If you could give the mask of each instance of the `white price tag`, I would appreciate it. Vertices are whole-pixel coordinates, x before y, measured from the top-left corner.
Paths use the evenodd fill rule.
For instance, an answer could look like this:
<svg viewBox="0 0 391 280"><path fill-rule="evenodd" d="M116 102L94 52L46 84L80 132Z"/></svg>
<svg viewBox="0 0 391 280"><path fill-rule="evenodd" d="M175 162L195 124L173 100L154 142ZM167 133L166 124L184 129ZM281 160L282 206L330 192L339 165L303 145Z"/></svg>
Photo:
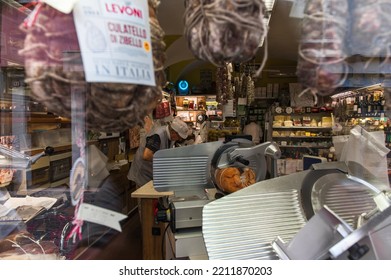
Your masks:
<svg viewBox="0 0 391 280"><path fill-rule="evenodd" d="M77 219L78 219L95 223L109 227L114 229L120 232L122 232L121 226L120 226L119 222L127 217L126 215L110 210L100 207L85 203L82 203L77 214Z"/></svg>
<svg viewBox="0 0 391 280"><path fill-rule="evenodd" d="M45 0L41 1L49 5L55 9L63 13L69 14L73 9L73 8L78 1L81 1L79 0L65 0L67 1L59 0Z"/></svg>

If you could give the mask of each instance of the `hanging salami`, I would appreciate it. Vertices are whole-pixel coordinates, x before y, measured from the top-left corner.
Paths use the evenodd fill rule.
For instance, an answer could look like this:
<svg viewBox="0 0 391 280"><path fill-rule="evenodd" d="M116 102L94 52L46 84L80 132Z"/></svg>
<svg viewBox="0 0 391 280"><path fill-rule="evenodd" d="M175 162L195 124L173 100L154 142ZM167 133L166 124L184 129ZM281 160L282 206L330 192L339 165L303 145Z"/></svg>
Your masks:
<svg viewBox="0 0 391 280"><path fill-rule="evenodd" d="M221 67L217 67L216 74L216 101L224 105L228 102L228 98L227 96L229 84L227 69L225 65Z"/></svg>
<svg viewBox="0 0 391 280"><path fill-rule="evenodd" d="M380 63L378 66L374 63L378 68L379 73L383 74L383 81L382 82L384 90L384 112L386 117L391 117L391 73L390 52L391 54L390 43L391 35L389 31L390 27L391 0L384 0L380 1L376 0L354 0L352 3L352 20L350 44L351 53L354 55L359 55L368 58L367 65L377 61L372 58L379 59Z"/></svg>
<svg viewBox="0 0 391 280"><path fill-rule="evenodd" d="M351 13L352 13L351 35L349 41L352 54L357 54L369 57L388 57L390 50L389 42L391 38L389 30L390 26L391 0L384 0L380 1L376 0L354 0L352 3Z"/></svg>
<svg viewBox="0 0 391 280"><path fill-rule="evenodd" d="M248 61L254 57L262 40L263 40L267 32L264 20L265 7L262 0L186 0L184 17L185 27L185 35L190 49L195 56L201 60L208 61L217 66L223 66L225 62L244 62Z"/></svg>
<svg viewBox="0 0 391 280"><path fill-rule="evenodd" d="M86 103L85 114L86 124L89 129L108 132L121 132L138 124L143 125L145 115L150 114L161 99L161 87L165 82L163 67L165 56L164 52L165 46L163 39L164 33L156 17L156 10L159 0L148 0L149 9L153 58L156 86L149 86L133 84L115 83L87 83L85 77L76 31L72 14L64 14L45 4L40 3L33 12L35 16L29 24L22 24L21 28L26 34L24 47L20 52L25 58L26 81L31 88L33 98L47 107L50 111L65 117L71 117L71 92L76 88L80 93L85 95Z"/></svg>
<svg viewBox="0 0 391 280"><path fill-rule="evenodd" d="M302 22L301 31L301 39L299 45L299 55L297 69L298 80L304 87L314 93L322 95L329 95L338 87L343 84L346 78L348 69L346 61L347 55L346 45L345 41L349 26L349 0L314 0L308 1L305 11L305 15Z"/></svg>

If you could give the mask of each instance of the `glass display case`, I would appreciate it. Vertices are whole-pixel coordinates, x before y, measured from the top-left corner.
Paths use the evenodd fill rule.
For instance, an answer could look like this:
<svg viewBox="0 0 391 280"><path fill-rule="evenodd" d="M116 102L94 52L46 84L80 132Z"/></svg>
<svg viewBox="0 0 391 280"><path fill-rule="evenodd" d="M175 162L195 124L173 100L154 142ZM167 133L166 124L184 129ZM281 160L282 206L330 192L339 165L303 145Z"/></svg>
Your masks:
<svg viewBox="0 0 391 280"><path fill-rule="evenodd" d="M183 147L201 142L230 141L239 137L246 120L257 122L264 129L263 141L276 143L282 152L279 164L285 160L285 170L278 175L304 177L296 171L304 171L303 156L324 157L331 161L336 159L333 149L333 136L347 136L356 125L385 137L384 158L391 178L391 110L390 62L386 14L379 11L390 10L390 1L360 1L338 1L332 0L310 1L278 1L276 17L272 8L252 9L252 13L266 13L265 36L254 36L237 28L232 18L257 32L262 29L239 18L226 15L214 18L219 24L230 18L228 33L215 27L211 33L195 26L185 39L183 32L184 5L173 5L157 0L107 2L102 0L63 1L0 0L0 260L54 259L59 260L92 259L157 259L166 257L167 227L158 221L164 209L160 193L153 189L153 178L146 184L137 185L130 178L129 172L152 130L159 131L149 139L156 150L174 148L174 138L182 138ZM212 73L222 65L200 60L186 48L179 54L175 48L201 33L199 45L193 49L201 53L209 47L227 67L222 84ZM263 2L237 0L208 4L213 9L229 2L231 10L247 10L247 5ZM197 160L190 159L185 179L192 183L202 157L196 154ZM205 23L202 1L184 1L192 4L200 15L184 17ZM180 34L167 34L158 21L164 18L173 27L180 27ZM248 56L253 47L256 52L249 61L233 61L221 54L229 52L243 58ZM187 81L195 87L176 96L178 81ZM246 160L234 155L226 160L246 165ZM253 68L259 76L253 78L241 69ZM155 196L136 192L147 185ZM187 124L176 123L176 130L168 125L174 123L176 116ZM279 179L267 174L263 183L268 189L269 179ZM287 176L281 176L285 187L292 183ZM152 166L154 150L144 164ZM251 152L246 145L251 142L243 141L243 153ZM170 133L165 142L159 138L165 133ZM232 204L227 203L224 213L228 213ZM165 15L157 11L161 2ZM248 38L251 43L239 46ZM252 182L245 191L251 192ZM174 156L168 159L174 162L178 159ZM368 28L362 33L360 26ZM144 203L143 216L140 208ZM301 26L304 33L299 36ZM197 96L190 93L206 94Z"/></svg>

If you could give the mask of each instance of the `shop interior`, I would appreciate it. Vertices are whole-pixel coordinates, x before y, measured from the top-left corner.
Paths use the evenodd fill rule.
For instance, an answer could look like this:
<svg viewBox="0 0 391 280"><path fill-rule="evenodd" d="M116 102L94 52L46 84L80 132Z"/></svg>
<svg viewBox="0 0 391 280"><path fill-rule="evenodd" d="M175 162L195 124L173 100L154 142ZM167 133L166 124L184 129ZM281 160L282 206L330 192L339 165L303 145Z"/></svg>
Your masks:
<svg viewBox="0 0 391 280"><path fill-rule="evenodd" d="M388 235L390 229L391 197L389 192L391 172L391 89L389 82L389 60L381 53L376 57L358 52L346 55L340 80L325 92L320 84L316 92L308 89L301 75L306 69L300 52L306 1L292 0L259 1L265 4L262 22L266 32L251 58L241 62L227 61L220 65L197 57L191 49L185 30L186 1L149 1L149 12L161 34L152 34L152 53L163 58L158 72L155 66L155 79L159 86L151 87L135 84L117 86L113 83L86 83L84 73L74 61L72 51L60 54L72 62L42 70L42 53L28 47L43 39L39 33L26 33L21 23L36 24L48 19L32 19L31 14L41 4L28 0L0 0L1 63L0 82L0 259L185 259L391 259ZM143 119L148 114L156 126L163 126L177 117L187 124L190 140L179 143L175 148L158 151L153 157L153 180L140 187L126 177L146 134ZM233 176L223 174L231 168L241 183L241 188L233 190L230 186ZM120 95L123 92L136 92L149 97L151 101ZM59 44L72 45L67 32ZM251 123L257 127L257 136L246 130ZM97 49L100 41L98 33L93 33ZM308 234L315 237L313 243L308 242ZM54 23L48 30L58 32ZM135 102L130 106L123 106L127 102ZM156 106L148 108L157 100Z"/></svg>

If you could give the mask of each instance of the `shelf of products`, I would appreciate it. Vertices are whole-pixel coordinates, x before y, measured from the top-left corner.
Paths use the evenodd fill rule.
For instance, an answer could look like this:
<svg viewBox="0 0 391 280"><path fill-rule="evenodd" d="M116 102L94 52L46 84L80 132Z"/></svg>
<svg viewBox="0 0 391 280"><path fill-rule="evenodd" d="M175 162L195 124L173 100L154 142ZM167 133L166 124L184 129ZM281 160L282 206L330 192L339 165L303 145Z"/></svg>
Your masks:
<svg viewBox="0 0 391 280"><path fill-rule="evenodd" d="M331 112L327 111L312 113L303 113L295 108L291 108L290 113L283 113L279 114L273 111L269 117L271 125L270 127L271 131L269 138L269 140L276 142L280 147L282 154L282 158L286 158L301 159L306 154L317 156L324 156L332 145L332 123Z"/></svg>
<svg viewBox="0 0 391 280"><path fill-rule="evenodd" d="M195 123L197 120L197 116L204 114L205 114L205 110L177 110L177 116L181 118L184 122Z"/></svg>
<svg viewBox="0 0 391 280"><path fill-rule="evenodd" d="M222 109L217 108L217 103L214 96L177 96L176 99L177 116L194 128L198 129L205 116L208 116L210 121L223 121Z"/></svg>
<svg viewBox="0 0 391 280"><path fill-rule="evenodd" d="M353 127L359 125L369 132L378 131L384 131L385 135L385 144L387 148L391 148L391 120L387 115L385 109L385 99L383 85L381 84L376 84L351 91L342 92L332 96L332 104L334 108L336 122L337 122L343 127L339 134L348 135ZM388 153L387 160L388 167L391 171L391 153Z"/></svg>
<svg viewBox="0 0 391 280"><path fill-rule="evenodd" d="M178 111L183 110L206 110L206 96L177 96L176 99L176 104Z"/></svg>
<svg viewBox="0 0 391 280"><path fill-rule="evenodd" d="M375 84L375 85L351 91L343 92L332 96L332 105L334 109L336 119L344 128L344 134L348 134L350 129L351 128L357 125L364 127L368 131L373 131L384 130L389 124L390 119L386 116L385 107L385 99L383 89L381 84Z"/></svg>

